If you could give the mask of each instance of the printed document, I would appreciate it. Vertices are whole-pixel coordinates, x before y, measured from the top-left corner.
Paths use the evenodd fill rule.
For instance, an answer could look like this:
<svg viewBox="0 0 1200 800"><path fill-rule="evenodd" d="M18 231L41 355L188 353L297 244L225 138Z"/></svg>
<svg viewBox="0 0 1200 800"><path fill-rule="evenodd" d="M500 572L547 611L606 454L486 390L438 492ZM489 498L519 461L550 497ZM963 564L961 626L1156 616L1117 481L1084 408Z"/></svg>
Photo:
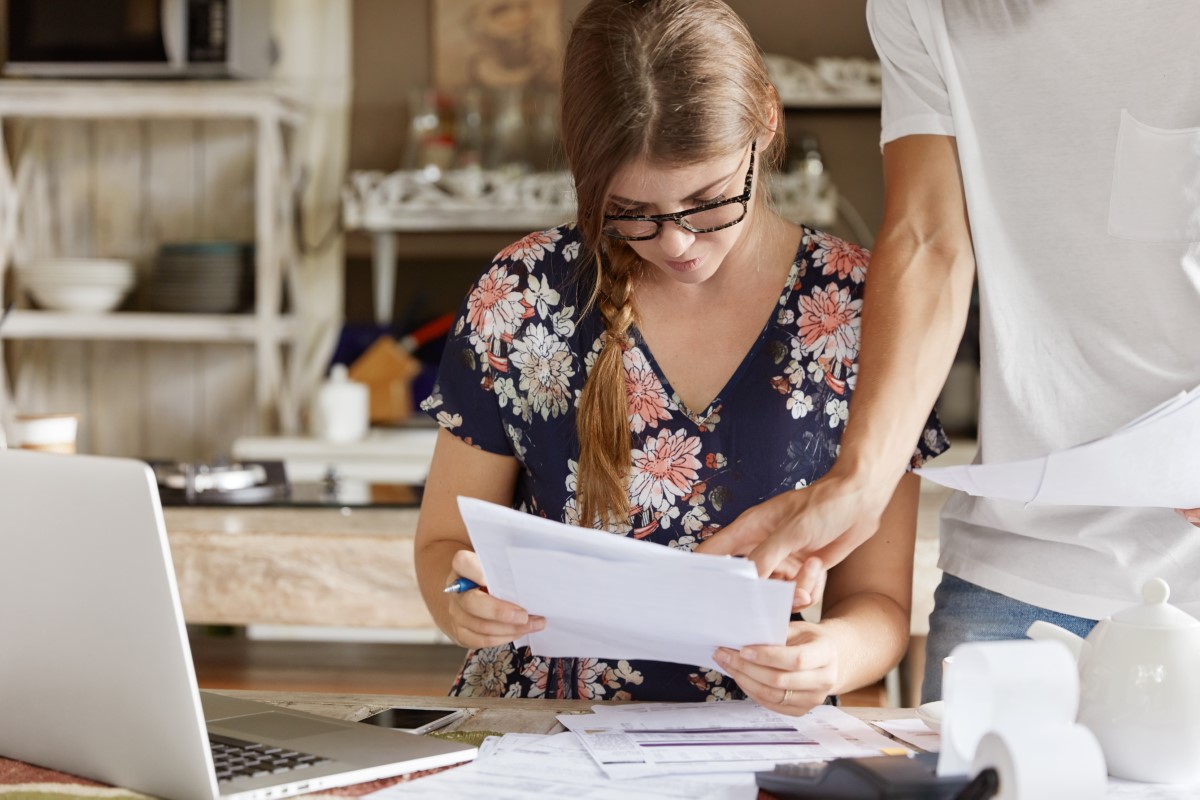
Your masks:
<svg viewBox="0 0 1200 800"><path fill-rule="evenodd" d="M794 583L759 578L754 565L746 559L692 553L594 529L571 526L473 498L458 497L459 508L486 576L489 593L546 618L546 628L516 641L541 656L618 659L643 659L700 665L720 671L712 656L717 646L739 649L750 644L783 644L786 640Z"/></svg>
<svg viewBox="0 0 1200 800"><path fill-rule="evenodd" d="M748 700L711 703L597 706L591 715L558 715L559 722L576 734L608 777L622 779L681 774L752 772L771 769L780 762L823 761L834 758L871 756L897 751L898 744L861 721L832 706L819 706L800 717L778 714Z"/></svg>
<svg viewBox="0 0 1200 800"><path fill-rule="evenodd" d="M1077 505L1182 508L1200 507L1200 423L1200 387L1174 397L1100 439L1031 459L1012 462L915 469L916 473L935 482L976 496L996 498L1034 505Z"/></svg>

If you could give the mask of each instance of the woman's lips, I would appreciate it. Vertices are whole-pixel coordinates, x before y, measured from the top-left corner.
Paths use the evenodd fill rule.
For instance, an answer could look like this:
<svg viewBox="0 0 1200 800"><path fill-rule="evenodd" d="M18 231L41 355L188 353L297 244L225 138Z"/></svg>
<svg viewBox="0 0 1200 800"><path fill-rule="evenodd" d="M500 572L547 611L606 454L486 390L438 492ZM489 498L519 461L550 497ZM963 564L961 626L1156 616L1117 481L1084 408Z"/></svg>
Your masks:
<svg viewBox="0 0 1200 800"><path fill-rule="evenodd" d="M694 270L701 265L702 260L698 258L682 261L673 261L669 260L665 262L668 267L674 271L679 272L689 272Z"/></svg>

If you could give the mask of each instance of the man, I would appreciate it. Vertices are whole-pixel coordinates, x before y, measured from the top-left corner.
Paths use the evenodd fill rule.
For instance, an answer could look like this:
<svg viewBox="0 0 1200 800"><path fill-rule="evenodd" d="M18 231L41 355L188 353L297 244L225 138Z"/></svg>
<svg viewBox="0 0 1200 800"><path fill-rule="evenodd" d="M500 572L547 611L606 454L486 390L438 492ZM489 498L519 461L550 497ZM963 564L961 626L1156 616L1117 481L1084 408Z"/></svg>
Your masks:
<svg viewBox="0 0 1200 800"><path fill-rule="evenodd" d="M807 489L783 494L749 511L701 548L710 552L749 552L765 575L793 551L833 564L872 534L953 359L966 318L973 276L977 273L981 306L980 460L988 464L1038 456L1107 434L1172 395L1200 384L1200 5L1191 0L1072 2L1068 0L868 0L868 21L883 67L884 218L867 281L859 378L839 460L828 475ZM943 510L940 565L945 573L931 621L923 699L940 697L940 660L961 640L1020 638L1031 620L1041 617L1085 635L1096 620L1137 602L1146 579L1163 576L1172 587L1172 603L1200 613L1200 538L1200 510L1030 507L958 493Z"/></svg>

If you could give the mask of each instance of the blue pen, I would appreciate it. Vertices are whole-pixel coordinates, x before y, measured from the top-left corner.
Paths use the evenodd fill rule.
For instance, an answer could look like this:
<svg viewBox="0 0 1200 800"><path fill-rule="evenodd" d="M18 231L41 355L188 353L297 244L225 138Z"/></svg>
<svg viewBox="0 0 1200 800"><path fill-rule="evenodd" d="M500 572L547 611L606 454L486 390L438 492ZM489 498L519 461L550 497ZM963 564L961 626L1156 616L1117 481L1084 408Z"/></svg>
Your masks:
<svg viewBox="0 0 1200 800"><path fill-rule="evenodd" d="M466 578L459 577L454 583L449 585L444 589L444 593L460 593L480 588L480 585Z"/></svg>

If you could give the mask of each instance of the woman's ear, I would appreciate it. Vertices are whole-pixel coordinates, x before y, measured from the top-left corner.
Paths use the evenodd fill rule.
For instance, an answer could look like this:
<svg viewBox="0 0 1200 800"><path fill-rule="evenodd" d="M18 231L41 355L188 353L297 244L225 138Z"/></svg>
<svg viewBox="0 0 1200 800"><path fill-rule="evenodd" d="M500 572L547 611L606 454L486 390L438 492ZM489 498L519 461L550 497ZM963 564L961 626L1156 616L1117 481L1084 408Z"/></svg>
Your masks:
<svg viewBox="0 0 1200 800"><path fill-rule="evenodd" d="M778 92L771 84L768 88L770 94L767 105L769 112L764 133L759 137L758 148L760 152L765 152L779 131L781 104Z"/></svg>

